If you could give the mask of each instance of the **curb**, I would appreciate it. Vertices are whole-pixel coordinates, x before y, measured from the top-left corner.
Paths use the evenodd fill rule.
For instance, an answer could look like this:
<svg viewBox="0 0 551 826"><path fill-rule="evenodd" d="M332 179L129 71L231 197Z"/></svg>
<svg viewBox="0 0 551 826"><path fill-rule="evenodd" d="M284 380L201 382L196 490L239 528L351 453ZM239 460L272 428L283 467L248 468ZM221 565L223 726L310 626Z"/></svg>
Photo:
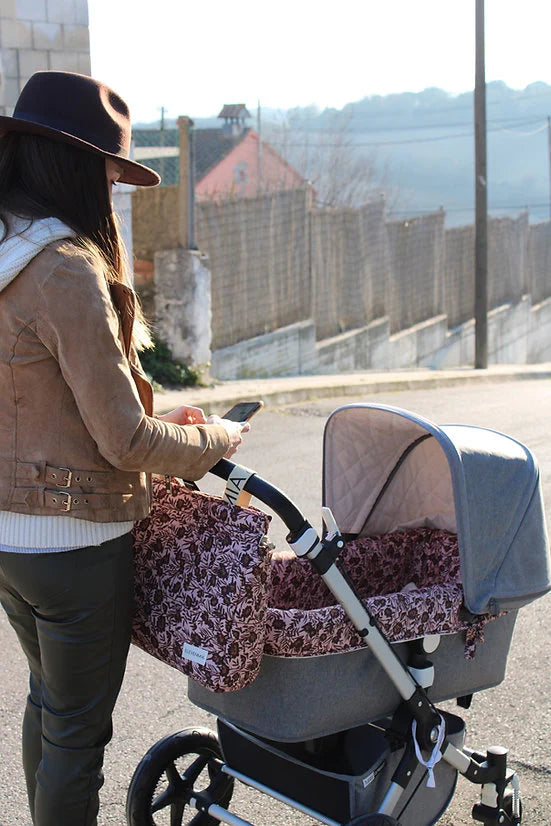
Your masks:
<svg viewBox="0 0 551 826"><path fill-rule="evenodd" d="M209 387L197 387L155 392L155 412L161 414L183 404L201 407L207 415L214 413L221 414L239 401L262 399L267 407L327 398L394 392L421 389L425 390L457 386L469 383L485 384L509 381L520 381L551 378L551 363L533 365L494 365L481 371L469 367L443 371L424 369L398 371L353 373L336 375L314 375L265 379L253 379L222 382Z"/></svg>

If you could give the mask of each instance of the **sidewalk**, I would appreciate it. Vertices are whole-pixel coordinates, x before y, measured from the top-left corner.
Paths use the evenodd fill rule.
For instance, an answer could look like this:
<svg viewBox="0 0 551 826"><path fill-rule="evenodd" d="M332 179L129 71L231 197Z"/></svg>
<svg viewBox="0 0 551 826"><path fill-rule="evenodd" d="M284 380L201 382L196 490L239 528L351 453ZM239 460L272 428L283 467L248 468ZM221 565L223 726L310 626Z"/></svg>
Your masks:
<svg viewBox="0 0 551 826"><path fill-rule="evenodd" d="M470 367L436 370L422 368L386 371L345 373L337 375L307 375L303 376L216 382L211 386L162 391L155 393L155 412L161 414L185 404L201 407L206 414L215 413L221 415L238 401L262 399L267 407L324 398L350 396L366 396L382 392L419 389L431 389L473 382L482 383L551 378L551 363L529 365L492 365L484 370L476 370Z"/></svg>

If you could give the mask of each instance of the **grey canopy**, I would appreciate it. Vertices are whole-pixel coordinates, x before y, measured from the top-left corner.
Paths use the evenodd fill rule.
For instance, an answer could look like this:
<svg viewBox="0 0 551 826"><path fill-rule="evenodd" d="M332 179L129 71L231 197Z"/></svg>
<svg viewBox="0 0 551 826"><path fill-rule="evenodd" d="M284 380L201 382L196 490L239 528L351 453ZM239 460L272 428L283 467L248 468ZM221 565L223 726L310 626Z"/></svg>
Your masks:
<svg viewBox="0 0 551 826"><path fill-rule="evenodd" d="M340 407L328 418L324 438L323 501L331 509L342 533L356 536L373 535L410 527L427 526L457 532L460 556L465 605L473 614L495 613L527 604L551 589L551 563L544 516L539 469L531 452L517 440L489 429L464 425L437 425L409 411L376 404L357 404Z"/></svg>

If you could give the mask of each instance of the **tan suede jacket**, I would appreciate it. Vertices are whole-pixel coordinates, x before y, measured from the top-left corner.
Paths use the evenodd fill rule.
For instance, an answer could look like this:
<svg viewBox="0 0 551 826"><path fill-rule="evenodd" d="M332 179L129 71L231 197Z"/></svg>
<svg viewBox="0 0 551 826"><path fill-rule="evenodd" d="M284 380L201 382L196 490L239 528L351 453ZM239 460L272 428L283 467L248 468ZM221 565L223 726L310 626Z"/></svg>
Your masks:
<svg viewBox="0 0 551 826"><path fill-rule="evenodd" d="M226 432L220 425L179 426L153 418L153 393L130 343L135 306L133 292L121 284L109 288L100 270L66 241L58 241L44 248L0 293L0 509L27 514L51 515L55 513L99 522L137 520L147 515L150 507L149 473L170 474L187 479L200 479L223 455L230 446Z"/></svg>

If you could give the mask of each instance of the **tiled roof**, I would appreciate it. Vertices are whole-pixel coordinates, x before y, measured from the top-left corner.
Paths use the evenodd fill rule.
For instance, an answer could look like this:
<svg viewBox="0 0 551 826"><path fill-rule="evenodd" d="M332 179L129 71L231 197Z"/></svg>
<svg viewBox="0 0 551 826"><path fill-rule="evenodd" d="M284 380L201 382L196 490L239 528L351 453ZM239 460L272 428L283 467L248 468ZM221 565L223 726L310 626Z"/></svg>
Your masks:
<svg viewBox="0 0 551 826"><path fill-rule="evenodd" d="M195 183L197 183L206 175L208 171L214 167L234 149L244 138L250 130L246 129L238 136L227 135L223 134L219 129L195 129L194 134L195 176Z"/></svg>
<svg viewBox="0 0 551 826"><path fill-rule="evenodd" d="M246 108L245 104L241 103L239 104L225 104L222 109L217 118L241 118L252 117Z"/></svg>

